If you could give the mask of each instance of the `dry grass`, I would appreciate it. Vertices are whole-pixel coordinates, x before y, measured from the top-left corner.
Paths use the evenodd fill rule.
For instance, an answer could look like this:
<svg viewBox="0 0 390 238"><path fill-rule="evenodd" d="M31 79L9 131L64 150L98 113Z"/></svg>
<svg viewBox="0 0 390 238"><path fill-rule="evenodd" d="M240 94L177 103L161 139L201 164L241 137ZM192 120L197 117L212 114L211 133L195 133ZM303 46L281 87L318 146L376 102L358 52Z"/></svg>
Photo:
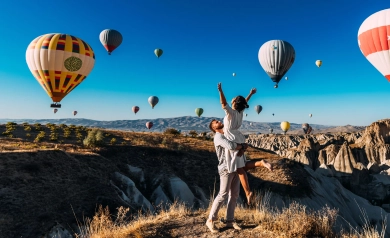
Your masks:
<svg viewBox="0 0 390 238"><path fill-rule="evenodd" d="M81 231L80 234L76 235L77 238L113 238L144 237L145 233L151 225L155 225L160 223L164 223L166 220L181 219L193 213L183 204L176 202L167 209L162 209L157 215L137 213L137 216L131 217L130 222L127 215L129 212L129 208L119 207L116 218L113 220L108 208L103 208L100 206L98 211L92 219L87 218L84 225L79 223L79 227Z"/></svg>
<svg viewBox="0 0 390 238"><path fill-rule="evenodd" d="M351 232L341 232L341 234L335 234L333 229L337 216L337 210L326 207L319 211L310 211L304 206L294 202L281 210L270 207L270 201L271 197L269 193L256 196L256 207L249 209L241 206L237 206L235 213L236 220L243 224L254 227L251 232L252 235L264 237L264 233L268 237L280 238L301 237L308 237L373 238L385 238L386 220L383 220L382 227L376 227L370 224L366 217L364 228L358 230L353 228ZM119 208L115 219L112 218L107 208L100 207L95 216L91 219L86 219L83 225L79 223L81 233L75 236L78 238L100 238L149 237L151 233L151 227L163 229L168 220L184 221L190 217L199 216L205 221L207 219L212 203L212 198L208 209L192 211L183 204L176 202L166 210L162 210L157 214L140 214L127 219L128 208ZM219 217L225 217L226 207L222 207L219 212ZM181 234L180 231L174 231L181 236L186 236L185 232L188 227L182 229ZM191 227L191 229L200 229L205 225L202 223L197 226ZM167 228L166 233L169 233L169 228ZM365 211L361 211L364 216ZM154 232L153 237L157 236ZM183 224L184 227L188 226Z"/></svg>

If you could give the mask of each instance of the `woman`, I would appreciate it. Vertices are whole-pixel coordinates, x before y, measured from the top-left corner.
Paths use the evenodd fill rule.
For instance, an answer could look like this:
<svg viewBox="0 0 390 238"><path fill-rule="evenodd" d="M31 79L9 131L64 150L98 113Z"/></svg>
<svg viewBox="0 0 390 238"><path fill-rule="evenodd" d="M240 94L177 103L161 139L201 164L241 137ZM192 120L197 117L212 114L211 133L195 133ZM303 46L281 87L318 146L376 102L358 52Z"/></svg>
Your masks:
<svg viewBox="0 0 390 238"><path fill-rule="evenodd" d="M220 96L220 102L225 112L225 116L223 122L224 126L223 131L224 131L224 135L227 139L237 143L241 144L245 143L245 137L238 129L241 127L243 119L243 113L244 109L249 108L248 102L252 95L256 93L256 89L254 88L250 90L250 94L245 98L242 96L238 96L232 99L231 103L232 107L227 104L226 99L223 92L221 83L218 84L218 89ZM226 159L228 166L228 172L231 173L236 171L239 175L240 180L245 192L248 204L251 204L251 201L253 194L249 187L248 178L245 169L249 169L262 166L267 168L272 171L272 166L267 162L263 160L255 162L256 161L246 161L244 153L241 155L242 152L237 151L233 151L226 149Z"/></svg>

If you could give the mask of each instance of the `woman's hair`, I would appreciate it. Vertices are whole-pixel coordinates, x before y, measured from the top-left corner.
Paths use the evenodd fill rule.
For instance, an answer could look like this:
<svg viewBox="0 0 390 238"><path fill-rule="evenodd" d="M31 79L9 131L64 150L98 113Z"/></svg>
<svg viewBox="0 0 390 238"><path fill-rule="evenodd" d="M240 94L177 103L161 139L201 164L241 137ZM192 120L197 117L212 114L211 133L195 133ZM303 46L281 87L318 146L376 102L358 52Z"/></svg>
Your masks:
<svg viewBox="0 0 390 238"><path fill-rule="evenodd" d="M246 99L242 96L238 96L234 99L235 103L235 108L233 108L239 112L243 111L244 109L249 108L249 104L248 106Z"/></svg>

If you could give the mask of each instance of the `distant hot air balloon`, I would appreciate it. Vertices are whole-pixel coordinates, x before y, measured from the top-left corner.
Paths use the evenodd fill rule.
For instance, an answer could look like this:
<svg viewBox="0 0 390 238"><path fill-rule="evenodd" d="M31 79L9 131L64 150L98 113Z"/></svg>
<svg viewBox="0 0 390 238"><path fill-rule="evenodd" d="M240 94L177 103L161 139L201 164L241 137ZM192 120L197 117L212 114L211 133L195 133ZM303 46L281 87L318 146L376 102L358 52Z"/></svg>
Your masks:
<svg viewBox="0 0 390 238"><path fill-rule="evenodd" d="M249 114L245 114L246 118L248 115Z"/></svg>
<svg viewBox="0 0 390 238"><path fill-rule="evenodd" d="M36 79L52 100L51 107L57 108L61 108L60 101L81 83L88 75L94 67L95 57L93 50L86 42L76 37L66 34L45 34L34 39L29 45L26 52L26 60L30 70Z"/></svg>
<svg viewBox="0 0 390 238"><path fill-rule="evenodd" d="M262 110L262 106L260 105L256 105L254 108L258 115Z"/></svg>
<svg viewBox="0 0 390 238"><path fill-rule="evenodd" d="M288 77L285 77L285 80L288 80Z"/></svg>
<svg viewBox="0 0 390 238"><path fill-rule="evenodd" d="M103 45L107 51L110 56L111 54L111 52L115 50L122 42L123 38L120 32L117 31L112 29L106 29L102 31L99 36L100 41Z"/></svg>
<svg viewBox="0 0 390 238"><path fill-rule="evenodd" d="M273 128L269 129L270 133L273 133L273 129L271 129Z"/></svg>
<svg viewBox="0 0 390 238"><path fill-rule="evenodd" d="M302 128L305 134L307 134L307 130L309 129L309 124L307 123L303 123L302 126Z"/></svg>
<svg viewBox="0 0 390 238"><path fill-rule="evenodd" d="M73 111L73 115L76 116L78 112L77 111Z"/></svg>
<svg viewBox="0 0 390 238"><path fill-rule="evenodd" d="M317 67L321 67L322 63L322 60L316 60L315 65L316 63Z"/></svg>
<svg viewBox="0 0 390 238"><path fill-rule="evenodd" d="M274 112L272 115L274 116Z"/></svg>
<svg viewBox="0 0 390 238"><path fill-rule="evenodd" d="M203 113L203 109L201 108L196 108L195 111L196 114L199 118Z"/></svg>
<svg viewBox="0 0 390 238"><path fill-rule="evenodd" d="M56 108L54 109L53 110L54 114L55 113L59 110Z"/></svg>
<svg viewBox="0 0 390 238"><path fill-rule="evenodd" d="M274 87L277 88L279 82L289 69L292 65L295 59L295 51L292 45L286 41L280 40L270 40L261 46L258 52L258 57L260 64L265 71L271 79L272 81L276 83Z"/></svg>
<svg viewBox="0 0 390 238"><path fill-rule="evenodd" d="M154 50L155 55L159 58L163 53L163 50L162 49L158 49L158 48Z"/></svg>
<svg viewBox="0 0 390 238"><path fill-rule="evenodd" d="M310 119L312 116L312 114L309 114Z"/></svg>
<svg viewBox="0 0 390 238"><path fill-rule="evenodd" d="M138 106L134 106L133 105L132 110L135 114L139 111L139 107Z"/></svg>
<svg viewBox="0 0 390 238"><path fill-rule="evenodd" d="M152 110L153 109L155 105L159 102L159 98L155 96L150 96L148 99L149 104L152 106Z"/></svg>
<svg viewBox="0 0 390 238"><path fill-rule="evenodd" d="M390 82L390 27L390 8L388 8L377 12L369 16L361 25L358 32L358 42L360 49L363 54L372 65Z"/></svg>
<svg viewBox="0 0 390 238"><path fill-rule="evenodd" d="M250 125L252 126L253 124L251 121Z"/></svg>
<svg viewBox="0 0 390 238"><path fill-rule="evenodd" d="M288 130L289 130L290 126L290 123L288 121L285 121L281 122L280 126L282 130L284 133L285 135Z"/></svg>
<svg viewBox="0 0 390 238"><path fill-rule="evenodd" d="M153 122L148 122L147 121L146 126L150 131L150 128L154 127L153 126Z"/></svg>
<svg viewBox="0 0 390 238"><path fill-rule="evenodd" d="M236 75L236 73L233 73L233 77L237 76Z"/></svg>

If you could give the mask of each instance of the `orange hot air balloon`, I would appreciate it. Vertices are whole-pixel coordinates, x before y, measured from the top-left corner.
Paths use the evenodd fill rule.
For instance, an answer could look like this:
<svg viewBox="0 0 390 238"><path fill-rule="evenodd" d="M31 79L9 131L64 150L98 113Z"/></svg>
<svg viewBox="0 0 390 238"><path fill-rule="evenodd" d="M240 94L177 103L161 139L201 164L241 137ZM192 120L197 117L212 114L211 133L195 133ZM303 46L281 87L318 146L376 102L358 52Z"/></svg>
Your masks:
<svg viewBox="0 0 390 238"><path fill-rule="evenodd" d="M139 111L139 107L138 106L134 106L133 105L132 110L135 114Z"/></svg>
<svg viewBox="0 0 390 238"><path fill-rule="evenodd" d="M358 43L361 51L368 61L390 82L390 15L390 8L388 8L377 12L369 16L361 25L358 32Z"/></svg>
<svg viewBox="0 0 390 238"><path fill-rule="evenodd" d="M42 35L34 39L29 45L26 52L26 58L27 64L31 72L42 87L53 101L52 107L57 108L61 107L60 103L62 99L78 86L88 75L94 67L95 57L93 50L87 43L80 39L71 35L54 33Z"/></svg>
<svg viewBox="0 0 390 238"><path fill-rule="evenodd" d="M147 121L146 126L150 131L150 128L154 127L153 126L153 122L148 122Z"/></svg>

